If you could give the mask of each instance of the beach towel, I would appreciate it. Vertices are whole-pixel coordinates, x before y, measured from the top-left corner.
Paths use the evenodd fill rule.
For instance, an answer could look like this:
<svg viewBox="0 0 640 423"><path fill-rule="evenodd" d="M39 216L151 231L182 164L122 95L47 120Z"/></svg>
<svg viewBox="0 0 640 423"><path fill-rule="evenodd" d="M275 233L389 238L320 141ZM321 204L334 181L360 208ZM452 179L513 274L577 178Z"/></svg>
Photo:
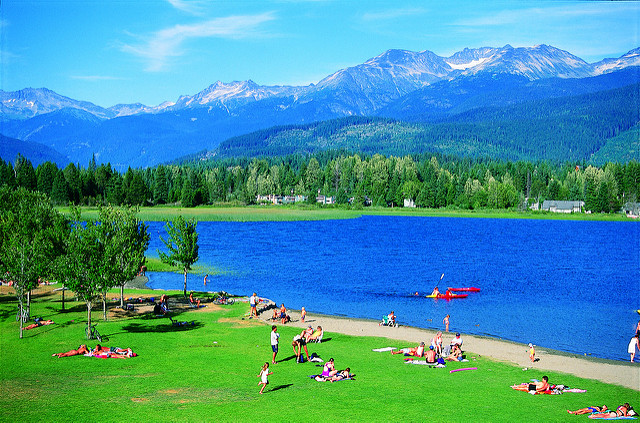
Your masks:
<svg viewBox="0 0 640 423"><path fill-rule="evenodd" d="M331 380L331 377L326 377L321 375L321 374L319 375L309 375L310 378L320 382L329 381ZM334 382L346 380L355 380L354 377L356 375L352 374L349 374L351 375L347 378L345 378L338 380L334 381Z"/></svg>
<svg viewBox="0 0 640 423"><path fill-rule="evenodd" d="M405 360L405 363L409 364L422 365L427 365L431 367L438 368L442 368L447 367L443 364L435 363L428 363L425 361L408 359L410 360Z"/></svg>
<svg viewBox="0 0 640 423"><path fill-rule="evenodd" d="M371 351L378 352L386 352L391 351L396 349L396 347L386 347L382 348L374 349Z"/></svg>

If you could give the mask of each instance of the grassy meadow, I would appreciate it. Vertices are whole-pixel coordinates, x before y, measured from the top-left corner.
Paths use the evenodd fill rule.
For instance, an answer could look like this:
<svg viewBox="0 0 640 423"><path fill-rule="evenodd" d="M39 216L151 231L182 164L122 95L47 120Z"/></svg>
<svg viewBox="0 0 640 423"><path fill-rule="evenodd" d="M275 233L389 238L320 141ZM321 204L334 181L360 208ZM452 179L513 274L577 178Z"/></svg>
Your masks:
<svg viewBox="0 0 640 423"><path fill-rule="evenodd" d="M206 308L177 310L172 317L180 321L194 322L192 326L174 327L166 317L156 318L150 313L110 312L109 321L103 322L101 309L91 315L101 333L109 338L102 345L134 349L138 357L120 360L77 356L58 359L51 354L74 349L85 342L92 348L96 342L83 339L87 313L83 303L68 302L71 295L67 293L66 311L61 311L60 293L51 291L56 285L35 290L31 315L54 320L55 324L25 331L23 340L18 338L18 324L15 319L17 302L6 286L0 295L1 371L0 421L61 421L98 420L106 422L134 421L276 421L300 419L306 422L334 421L393 421L492 422L524 420L533 421L586 421L587 417L568 415L566 410L605 403L612 408L625 401L636 402L638 391L564 374L527 370L467 352L470 363L448 363L444 369L405 364L401 355L373 352L373 348L408 346L390 339L346 336L327 329L322 344L310 344L308 348L325 360L334 357L338 369L350 367L356 379L333 383L315 381L307 376L323 371L313 363L296 364L290 343L298 328L278 325L280 340L279 364L269 366L273 374L263 396L259 395L258 374L263 363L271 359L270 326L247 318L248 304L240 301L230 307L208 304ZM510 385L541 378L546 373L552 382L585 389L587 393L566 393L562 395L530 395L510 389ZM159 295L149 290L127 290L125 296ZM478 367L474 370L450 373L454 368ZM179 300L180 293L169 293L172 300Z"/></svg>
<svg viewBox="0 0 640 423"><path fill-rule="evenodd" d="M545 212L501 210L467 210L445 209L399 208L370 207L358 209L353 209L344 207L305 205L276 206L272 205L258 205L254 206L200 206L192 208L173 206L140 207L137 216L144 221L161 221L170 220L179 214L188 219L192 218L201 221L282 221L350 219L368 215L411 216L440 217L478 218L495 218L575 220L622 221L634 221L622 214L565 214ZM82 207L82 217L87 218L98 218L98 209L94 207ZM65 214L70 214L70 208L61 206L58 210Z"/></svg>

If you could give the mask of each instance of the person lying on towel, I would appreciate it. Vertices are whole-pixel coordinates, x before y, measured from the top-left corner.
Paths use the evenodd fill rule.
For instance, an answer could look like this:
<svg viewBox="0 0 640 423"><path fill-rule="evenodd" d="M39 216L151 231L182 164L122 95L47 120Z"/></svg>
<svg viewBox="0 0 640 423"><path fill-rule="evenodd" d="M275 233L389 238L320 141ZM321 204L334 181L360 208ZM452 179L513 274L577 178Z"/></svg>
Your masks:
<svg viewBox="0 0 640 423"><path fill-rule="evenodd" d="M35 328L46 325L54 324L55 323L51 320L43 320L40 318L36 318L34 323L27 326L22 329L27 330Z"/></svg>
<svg viewBox="0 0 640 423"><path fill-rule="evenodd" d="M422 357L424 354L425 343L421 342L417 347L411 348L405 348L395 351L391 350L391 354L399 354L403 353L406 355L418 357Z"/></svg>
<svg viewBox="0 0 640 423"><path fill-rule="evenodd" d="M350 372L350 368L348 367L344 370L340 371L333 376L330 380L332 382L348 379L351 377Z"/></svg>
<svg viewBox="0 0 640 423"><path fill-rule="evenodd" d="M548 376L543 376L541 381L533 383L525 383L518 385L511 386L513 389L525 392L529 392L530 394L534 394L544 392L550 389L548 382Z"/></svg>
<svg viewBox="0 0 640 423"><path fill-rule="evenodd" d="M628 403L623 403L625 404L619 406L616 410L612 410L604 412L592 414L588 418L601 418L605 419L610 418L625 417L635 415L635 412L631 413L632 409Z"/></svg>

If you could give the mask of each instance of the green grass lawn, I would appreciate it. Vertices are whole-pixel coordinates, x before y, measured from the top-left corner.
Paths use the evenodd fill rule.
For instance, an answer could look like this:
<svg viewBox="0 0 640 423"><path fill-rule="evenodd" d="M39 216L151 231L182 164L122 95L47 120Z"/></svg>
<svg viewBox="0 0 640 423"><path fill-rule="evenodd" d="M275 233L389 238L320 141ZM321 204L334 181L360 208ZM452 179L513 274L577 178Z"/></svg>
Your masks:
<svg viewBox="0 0 640 423"><path fill-rule="evenodd" d="M213 206L201 206L193 208L185 208L174 206L141 207L137 216L144 221L159 221L170 220L181 214L184 218L193 218L199 221L283 221L345 219L357 218L363 215L417 216L436 217L487 218L508 218L560 220L634 221L622 214L565 214L544 212L496 210L474 210L399 208L368 207L356 210L342 207L319 207L306 205L284 206L260 205L262 206L231 206L227 207ZM98 209L94 207L82 207L82 217L87 218L98 218ZM69 207L59 207L62 213L69 214Z"/></svg>
<svg viewBox="0 0 640 423"><path fill-rule="evenodd" d="M383 338L352 337L336 333L327 328L323 344L309 344L309 350L326 360L333 357L337 368L351 367L355 380L332 383L315 381L307 376L323 371L313 363L296 364L290 343L298 328L279 325L280 341L279 363L270 367L273 374L263 396L259 395L258 374L263 363L271 359L270 326L244 318L249 308L247 303L188 310L174 317L181 321L194 321L195 326L173 327L168 319L142 315L102 321L101 310L92 314L101 333L110 339L103 345L132 348L139 356L123 360L82 357L55 358L50 354L69 350L87 342L84 338L85 304L66 302L67 311L62 313L59 293L36 293L32 307L32 315L54 320L56 324L25 331L23 340L18 338L18 325L15 320L16 302L12 295L0 294L0 388L1 421L113 421L266 421L301 420L306 422L335 421L428 421L457 422L480 421L586 421L587 416L569 416L565 410L605 404L614 407L626 401L636 404L639 392L565 374L547 373L551 382L586 389L587 393L567 393L563 395L530 395L510 389L510 385L543 377L542 371L523 369L480 356L468 363L448 363L445 369L405 364L401 355L372 352L374 348L389 346L403 347L403 343ZM159 295L152 291L128 291L125 296L148 294ZM448 371L465 367L478 367L474 370L452 373Z"/></svg>

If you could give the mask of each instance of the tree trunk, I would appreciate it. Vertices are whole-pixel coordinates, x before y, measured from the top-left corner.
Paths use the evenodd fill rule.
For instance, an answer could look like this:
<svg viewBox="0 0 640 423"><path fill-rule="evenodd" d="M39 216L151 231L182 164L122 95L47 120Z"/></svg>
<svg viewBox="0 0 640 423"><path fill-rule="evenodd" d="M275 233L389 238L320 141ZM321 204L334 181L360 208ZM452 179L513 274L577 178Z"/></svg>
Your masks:
<svg viewBox="0 0 640 423"><path fill-rule="evenodd" d="M22 339L23 337L23 321L22 317L23 313L23 302L21 301L19 301L19 315L20 329L19 338Z"/></svg>
<svg viewBox="0 0 640 423"><path fill-rule="evenodd" d="M103 320L106 321L107 321L107 317L106 302L106 292L103 292L102 298L103 310Z"/></svg>
<svg viewBox="0 0 640 423"><path fill-rule="evenodd" d="M66 289L64 285L62 288L62 311L65 311L65 291Z"/></svg>
<svg viewBox="0 0 640 423"><path fill-rule="evenodd" d="M183 292L185 299L187 296L187 269L185 266L184 271L184 292Z"/></svg>
<svg viewBox="0 0 640 423"><path fill-rule="evenodd" d="M124 284L123 284L119 287L121 288L120 297L120 305L121 309L124 308Z"/></svg>
<svg viewBox="0 0 640 423"><path fill-rule="evenodd" d="M90 332L91 322L91 300L90 298L87 302L87 311L88 313L87 322L88 320L86 334L87 340L90 340L90 336L91 330Z"/></svg>

